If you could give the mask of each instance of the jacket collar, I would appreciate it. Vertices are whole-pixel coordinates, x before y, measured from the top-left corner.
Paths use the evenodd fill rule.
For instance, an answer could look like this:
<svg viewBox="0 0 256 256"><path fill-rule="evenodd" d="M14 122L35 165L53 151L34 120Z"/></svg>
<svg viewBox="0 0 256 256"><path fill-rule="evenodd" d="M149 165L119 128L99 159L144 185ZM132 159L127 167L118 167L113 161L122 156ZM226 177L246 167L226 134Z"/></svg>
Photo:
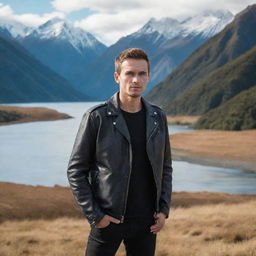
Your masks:
<svg viewBox="0 0 256 256"><path fill-rule="evenodd" d="M119 115L121 111L120 112L120 107L119 92L116 92L107 102L107 115L110 116L114 116ZM151 104L142 97L141 99L143 104L144 104L146 111L147 115L153 116L157 115L157 113Z"/></svg>
<svg viewBox="0 0 256 256"><path fill-rule="evenodd" d="M107 102L107 116L112 117L110 116L116 117L114 121L113 120L113 125L124 135L129 142L130 142L130 137L127 125L121 113L120 107L119 92L116 92ZM152 105L143 98L141 98L146 110L146 127L147 141L151 136L158 126L158 117L157 119L158 114Z"/></svg>

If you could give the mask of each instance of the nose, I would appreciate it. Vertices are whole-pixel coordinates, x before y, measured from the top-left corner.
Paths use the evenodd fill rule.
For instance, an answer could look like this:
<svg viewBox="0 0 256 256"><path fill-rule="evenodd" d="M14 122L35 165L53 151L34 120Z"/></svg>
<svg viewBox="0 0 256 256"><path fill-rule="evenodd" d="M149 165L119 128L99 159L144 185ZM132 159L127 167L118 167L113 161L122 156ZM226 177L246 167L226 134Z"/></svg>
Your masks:
<svg viewBox="0 0 256 256"><path fill-rule="evenodd" d="M138 76L136 74L134 77L133 75L132 81L133 83L137 83L139 80Z"/></svg>

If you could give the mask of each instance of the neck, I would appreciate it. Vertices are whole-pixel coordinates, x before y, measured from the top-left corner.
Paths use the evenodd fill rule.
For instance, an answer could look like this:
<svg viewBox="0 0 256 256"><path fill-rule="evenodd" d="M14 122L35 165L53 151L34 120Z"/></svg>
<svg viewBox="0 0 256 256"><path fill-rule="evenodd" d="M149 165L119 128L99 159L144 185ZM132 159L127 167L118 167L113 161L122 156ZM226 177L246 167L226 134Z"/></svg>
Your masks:
<svg viewBox="0 0 256 256"><path fill-rule="evenodd" d="M136 112L140 111L142 107L141 98L142 97L126 97L128 98L122 97L119 93L120 107L121 109L127 112L135 113Z"/></svg>

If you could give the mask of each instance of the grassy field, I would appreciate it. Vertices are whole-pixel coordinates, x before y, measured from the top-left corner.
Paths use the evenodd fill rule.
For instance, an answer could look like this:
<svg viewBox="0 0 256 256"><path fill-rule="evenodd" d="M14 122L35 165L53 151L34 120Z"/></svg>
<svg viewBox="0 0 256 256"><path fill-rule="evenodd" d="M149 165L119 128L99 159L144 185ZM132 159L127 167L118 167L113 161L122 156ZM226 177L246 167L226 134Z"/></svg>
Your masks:
<svg viewBox="0 0 256 256"><path fill-rule="evenodd" d="M189 208L177 208L172 211L171 217L167 222L163 230L158 234L156 255L159 256L244 256L256 256L256 200L250 202L228 205L222 204L202 206L196 206ZM50 255L58 256L71 255L83 255L83 253L89 231L89 226L85 220L81 219L61 217L53 220L37 220L5 221L0 226L1 239L0 240L0 256L12 256L26 255L37 256ZM124 248L122 245L117 254L118 256L125 255Z"/></svg>
<svg viewBox="0 0 256 256"><path fill-rule="evenodd" d="M256 195L239 195L223 193L201 192L178 192L173 194L173 205L170 216L163 230L158 234L156 256L256 256ZM0 231L0 256L46 256L83 255L89 231L89 226L87 222L82 216L74 202L69 188L56 186L57 187L29 186L8 183L0 183L0 214L1 218ZM123 244L119 249L117 256L125 256Z"/></svg>

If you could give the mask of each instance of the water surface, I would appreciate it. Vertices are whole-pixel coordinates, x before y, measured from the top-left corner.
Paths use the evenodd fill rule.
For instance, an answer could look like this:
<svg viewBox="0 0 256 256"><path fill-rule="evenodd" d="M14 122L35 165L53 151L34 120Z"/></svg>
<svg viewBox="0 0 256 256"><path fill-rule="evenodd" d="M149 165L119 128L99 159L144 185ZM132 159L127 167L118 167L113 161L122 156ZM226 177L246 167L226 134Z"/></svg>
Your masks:
<svg viewBox="0 0 256 256"><path fill-rule="evenodd" d="M67 186L68 184L66 173L67 165L74 141L83 113L90 107L98 103L93 102L82 103L40 103L18 104L8 104L11 105L26 106L31 107L38 106L51 108L68 114L75 117L71 119L52 121L35 122L4 126L0 126L0 181L5 181L26 184L52 186L56 184ZM220 191L234 193L256 193L256 174L238 170L199 165L181 161L173 161L173 178L174 191ZM169 126L170 134L193 130L186 126L176 126Z"/></svg>

